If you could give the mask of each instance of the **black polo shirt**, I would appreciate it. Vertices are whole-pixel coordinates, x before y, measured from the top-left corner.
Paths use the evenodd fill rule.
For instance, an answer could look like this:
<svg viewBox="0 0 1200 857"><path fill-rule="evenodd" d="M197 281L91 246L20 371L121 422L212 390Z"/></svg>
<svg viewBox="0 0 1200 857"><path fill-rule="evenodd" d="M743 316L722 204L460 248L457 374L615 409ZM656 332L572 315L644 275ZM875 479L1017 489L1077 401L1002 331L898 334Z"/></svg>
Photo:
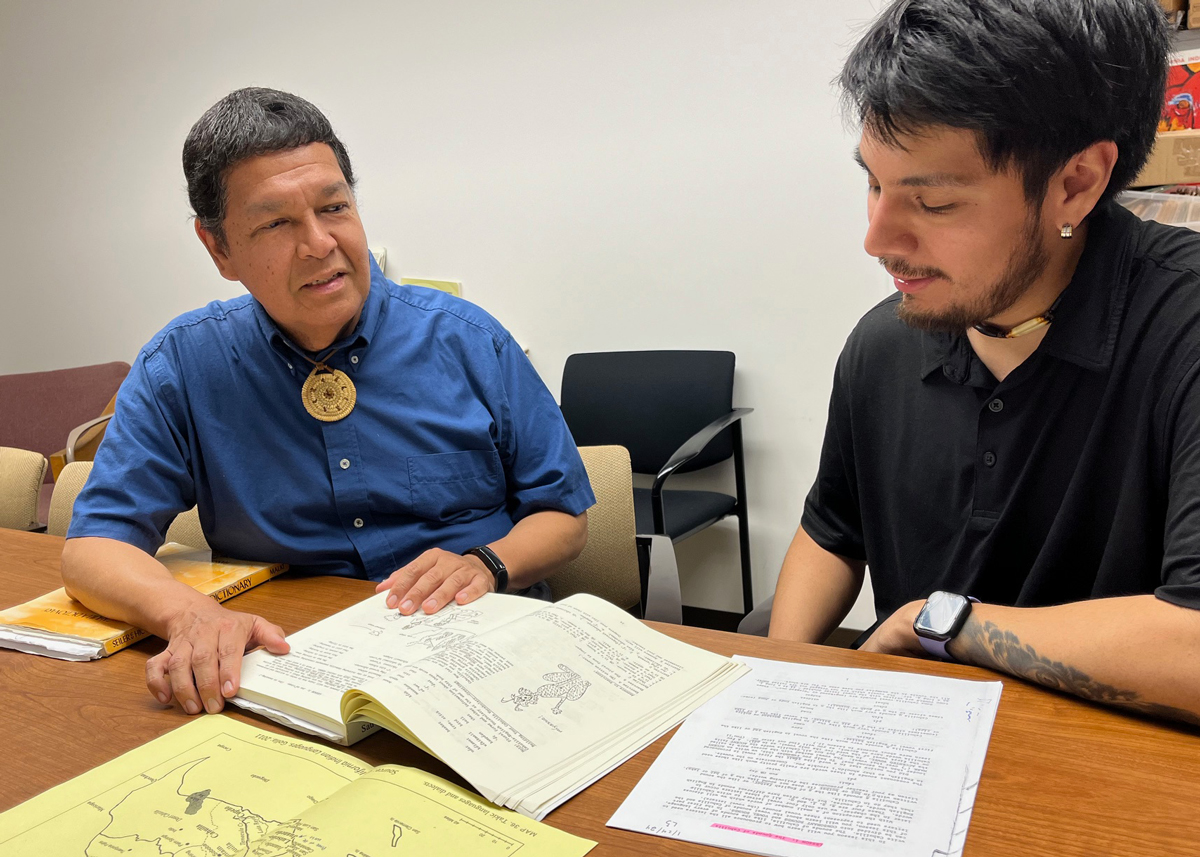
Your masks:
<svg viewBox="0 0 1200 857"><path fill-rule="evenodd" d="M1200 257L1200 233L1143 222L1111 202L1092 213L1085 251L1051 326L1035 353L999 384L977 357L964 334L931 334L912 329L896 318L897 294L870 310L851 334L837 364L819 473L806 502L802 526L820 546L836 554L866 560L871 571L877 613L881 620L903 604L942 589L1009 606L1044 606L1092 598L1149 593L1176 604L1200 609Z"/></svg>

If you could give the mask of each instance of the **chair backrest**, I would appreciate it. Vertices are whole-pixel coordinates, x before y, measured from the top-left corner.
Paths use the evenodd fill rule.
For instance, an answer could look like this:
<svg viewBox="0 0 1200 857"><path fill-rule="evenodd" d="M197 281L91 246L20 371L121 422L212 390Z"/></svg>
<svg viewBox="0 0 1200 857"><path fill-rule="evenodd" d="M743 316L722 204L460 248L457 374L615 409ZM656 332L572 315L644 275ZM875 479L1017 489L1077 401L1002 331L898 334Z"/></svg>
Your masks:
<svg viewBox="0 0 1200 857"><path fill-rule="evenodd" d="M75 500L89 477L93 466L93 461L76 461L66 465L60 473L55 485L51 500L47 532L53 535L65 536L69 528ZM201 549L209 549L201 527L197 508L192 509L178 515L167 530L166 541L178 543Z"/></svg>
<svg viewBox="0 0 1200 857"><path fill-rule="evenodd" d="M657 473L679 446L696 432L732 409L735 355L731 352L705 351L644 351L571 354L565 362L561 394L562 413L577 445L616 444L628 448L634 473ZM680 472L695 470L723 461L732 455L731 433L726 430Z"/></svg>
<svg viewBox="0 0 1200 857"><path fill-rule="evenodd" d="M42 454L28 450L0 446L0 527L21 530L31 530L39 527L38 512L39 491L47 468L47 461Z"/></svg>
<svg viewBox="0 0 1200 857"><path fill-rule="evenodd" d="M0 401L21 403L20 407L0 409L0 444L35 451L47 457L64 447L68 435L73 428L97 416L114 395L131 368L127 362L114 362L60 370L0 376Z"/></svg>
<svg viewBox="0 0 1200 857"><path fill-rule="evenodd" d="M553 596L557 600L579 592L592 593L628 610L640 602L640 576L637 552L630 460L628 452L620 446L581 447L579 451L598 502L588 512L588 539L586 547L578 557L548 579Z"/></svg>

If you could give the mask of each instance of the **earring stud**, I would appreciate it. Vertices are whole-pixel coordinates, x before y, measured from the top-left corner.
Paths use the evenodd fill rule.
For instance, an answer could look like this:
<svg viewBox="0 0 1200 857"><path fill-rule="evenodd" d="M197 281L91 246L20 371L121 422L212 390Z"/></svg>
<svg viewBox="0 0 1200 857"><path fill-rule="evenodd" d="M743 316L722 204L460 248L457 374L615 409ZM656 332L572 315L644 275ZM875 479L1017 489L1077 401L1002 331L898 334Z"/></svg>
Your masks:
<svg viewBox="0 0 1200 857"><path fill-rule="evenodd" d="M1060 237L1064 239L1069 239L1073 237L1073 227L1070 223L1062 224L1060 231Z"/></svg>

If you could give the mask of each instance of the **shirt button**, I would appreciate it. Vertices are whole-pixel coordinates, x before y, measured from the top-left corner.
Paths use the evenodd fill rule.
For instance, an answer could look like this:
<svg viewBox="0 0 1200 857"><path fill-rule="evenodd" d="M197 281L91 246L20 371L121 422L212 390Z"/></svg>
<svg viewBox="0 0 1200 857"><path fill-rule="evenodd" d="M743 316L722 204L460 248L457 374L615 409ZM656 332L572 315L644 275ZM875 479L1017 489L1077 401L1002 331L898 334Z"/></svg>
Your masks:
<svg viewBox="0 0 1200 857"><path fill-rule="evenodd" d="M361 528L365 525L363 519L359 518L355 518L353 523L354 523L355 528Z"/></svg>
<svg viewBox="0 0 1200 857"><path fill-rule="evenodd" d="M350 362L353 364L358 364L360 358L356 355L352 355L350 358Z"/></svg>
<svg viewBox="0 0 1200 857"><path fill-rule="evenodd" d="M341 469L345 470L350 468L351 463L348 459L344 458L339 462Z"/></svg>
<svg viewBox="0 0 1200 857"><path fill-rule="evenodd" d="M998 413L1003 410L1004 404L1002 400L998 398L995 398L990 401L988 405L989 409L994 413Z"/></svg>
<svg viewBox="0 0 1200 857"><path fill-rule="evenodd" d="M995 454L990 451L984 452L983 460L986 466L993 467L996 463L997 459Z"/></svg>

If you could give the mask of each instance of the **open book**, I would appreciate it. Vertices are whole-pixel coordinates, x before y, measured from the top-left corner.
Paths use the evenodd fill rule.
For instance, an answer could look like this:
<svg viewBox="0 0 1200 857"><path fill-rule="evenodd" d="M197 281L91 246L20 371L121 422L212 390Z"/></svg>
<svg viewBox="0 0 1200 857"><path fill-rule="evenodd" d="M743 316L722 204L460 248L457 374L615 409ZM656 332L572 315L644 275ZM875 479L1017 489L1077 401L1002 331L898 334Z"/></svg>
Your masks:
<svg viewBox="0 0 1200 857"><path fill-rule="evenodd" d="M119 621L100 616L69 596L61 588L43 596L0 612L0 647L66 660L79 661L105 657L148 636L148 632ZM210 551L169 542L157 551L156 558L180 581L222 602L287 570L287 564L265 564L229 559L214 560Z"/></svg>
<svg viewBox="0 0 1200 857"><path fill-rule="evenodd" d="M448 764L489 800L538 819L679 723L686 715L748 670L744 665L656 633L622 610L594 596L579 594L555 604L493 593L465 606L451 605L436 614L404 616L384 604L384 592L289 637L291 653L277 657L261 650L246 656L236 703L281 723L341 743L352 743L382 725Z"/></svg>

